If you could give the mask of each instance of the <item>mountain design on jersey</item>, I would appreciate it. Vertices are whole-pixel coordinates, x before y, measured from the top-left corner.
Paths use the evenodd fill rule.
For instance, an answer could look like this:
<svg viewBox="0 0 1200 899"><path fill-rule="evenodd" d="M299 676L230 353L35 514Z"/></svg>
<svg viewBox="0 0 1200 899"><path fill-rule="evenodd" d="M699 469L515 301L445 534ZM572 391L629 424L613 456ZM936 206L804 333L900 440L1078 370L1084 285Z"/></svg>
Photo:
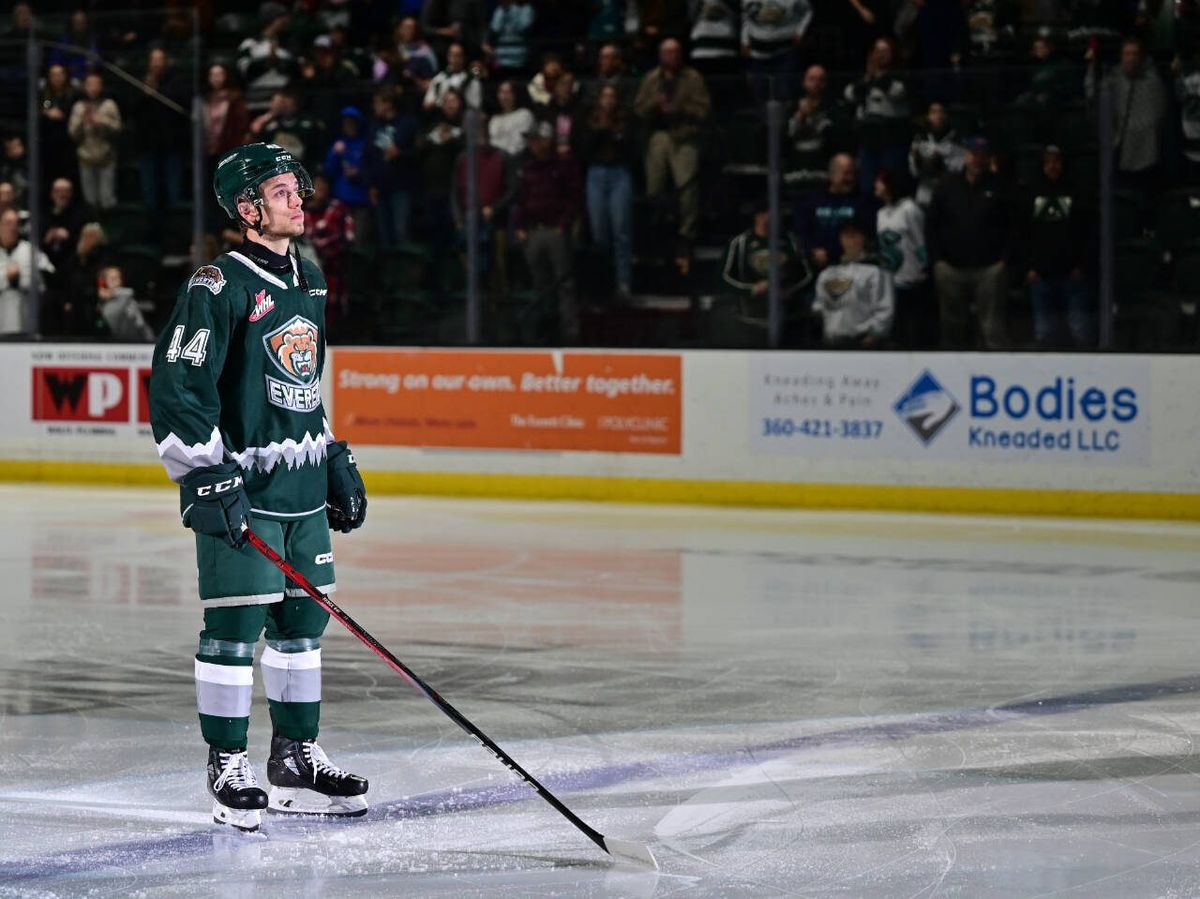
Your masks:
<svg viewBox="0 0 1200 899"><path fill-rule="evenodd" d="M294 260L251 248L222 255L193 275L180 291L175 308L155 348L150 385L150 419L159 454L170 477L177 481L195 468L235 459L242 467L253 510L268 517L291 518L323 510L327 491L326 448L333 439L321 402L321 376L325 362L324 310L327 285L319 269L304 260L306 288L301 288Z"/></svg>

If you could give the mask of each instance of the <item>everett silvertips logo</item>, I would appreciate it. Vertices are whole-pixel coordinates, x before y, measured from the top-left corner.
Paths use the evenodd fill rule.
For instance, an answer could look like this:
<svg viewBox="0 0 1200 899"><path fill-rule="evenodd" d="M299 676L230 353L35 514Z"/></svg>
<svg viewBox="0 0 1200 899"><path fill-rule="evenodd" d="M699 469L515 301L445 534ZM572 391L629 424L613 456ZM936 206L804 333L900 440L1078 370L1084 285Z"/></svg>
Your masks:
<svg viewBox="0 0 1200 899"><path fill-rule="evenodd" d="M257 322L274 309L275 305L273 299L264 289L255 294L254 299L254 307L249 317L249 322Z"/></svg>
<svg viewBox="0 0 1200 899"><path fill-rule="evenodd" d="M929 445L960 410L960 406L955 399L932 374L929 370L925 370L896 402L894 411L924 444Z"/></svg>
<svg viewBox="0 0 1200 899"><path fill-rule="evenodd" d="M318 372L319 330L313 323L300 316L295 316L286 323L263 337L264 348L275 366L288 378L285 382L266 374L267 399L272 405L292 411L307 412L319 407L321 402Z"/></svg>

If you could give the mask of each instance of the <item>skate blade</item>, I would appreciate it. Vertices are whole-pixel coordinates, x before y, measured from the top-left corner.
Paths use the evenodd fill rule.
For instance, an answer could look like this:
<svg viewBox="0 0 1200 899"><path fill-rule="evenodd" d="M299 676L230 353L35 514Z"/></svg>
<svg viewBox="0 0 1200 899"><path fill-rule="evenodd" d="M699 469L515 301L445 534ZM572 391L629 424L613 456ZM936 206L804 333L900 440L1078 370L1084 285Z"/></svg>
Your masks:
<svg viewBox="0 0 1200 899"><path fill-rule="evenodd" d="M329 796L307 789L272 787L268 792L268 810L278 814L333 817L358 817L366 814L369 806L364 795L340 797Z"/></svg>
<svg viewBox="0 0 1200 899"><path fill-rule="evenodd" d="M256 809L246 810L233 809L214 802L213 811L213 817L214 823L230 826L242 832L251 833L258 831L261 824L261 811Z"/></svg>

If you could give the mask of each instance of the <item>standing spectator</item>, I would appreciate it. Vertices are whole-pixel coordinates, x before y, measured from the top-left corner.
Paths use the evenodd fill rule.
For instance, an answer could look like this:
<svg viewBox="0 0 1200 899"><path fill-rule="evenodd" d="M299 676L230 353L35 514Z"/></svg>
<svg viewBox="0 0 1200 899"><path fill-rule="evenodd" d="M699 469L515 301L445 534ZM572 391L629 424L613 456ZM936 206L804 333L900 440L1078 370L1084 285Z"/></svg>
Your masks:
<svg viewBox="0 0 1200 899"><path fill-rule="evenodd" d="M58 39L62 45L49 48L46 59L49 66L62 66L70 80L79 83L87 76L89 68L89 60L87 54L71 48L76 47L99 55L99 46L87 12L83 9L75 9L70 15L67 32Z"/></svg>
<svg viewBox="0 0 1200 899"><path fill-rule="evenodd" d="M76 145L82 192L86 202L104 211L116 206L116 175L117 161L115 139L122 126L121 116L115 101L105 95L103 77L98 73L91 73L84 80L84 97L74 104L68 124L68 133Z"/></svg>
<svg viewBox="0 0 1200 899"><path fill-rule="evenodd" d="M292 53L284 44L284 37L290 22L287 6L278 2L265 2L259 8L259 20L261 28L258 37L248 37L238 47L237 67L247 88L246 102L249 108L259 113L266 108L273 92L289 83L296 73L296 62Z"/></svg>
<svg viewBox="0 0 1200 899"><path fill-rule="evenodd" d="M493 270L493 261L497 256L498 237L504 228L509 207L515 195L516 181L514 174L514 162L502 151L489 144L487 123L481 120L477 145L474 156L476 184L476 206L478 214L478 256L480 283L489 284ZM465 246L469 236L466 232L467 214L468 159L465 149L455 162L452 208L461 246Z"/></svg>
<svg viewBox="0 0 1200 899"><path fill-rule="evenodd" d="M1010 60L1016 33L1017 13L1013 0L965 0L964 9L967 31L967 38L971 61L978 65L994 65L1001 61Z"/></svg>
<svg viewBox="0 0 1200 899"><path fill-rule="evenodd" d="M625 39L627 15L625 0L590 0L590 15L588 19L586 33L588 44L592 46Z"/></svg>
<svg viewBox="0 0 1200 899"><path fill-rule="evenodd" d="M313 178L314 193L305 204L305 236L316 252L327 281L327 314L336 319L348 312L349 300L346 278L347 251L356 238L355 223L350 209L332 194L330 180L324 173L319 173Z"/></svg>
<svg viewBox="0 0 1200 899"><path fill-rule="evenodd" d="M645 122L650 135L645 158L647 192L652 198L666 193L669 174L679 195L680 217L676 263L685 275L690 269L691 247L697 235L699 215L700 131L710 115L710 97L703 78L695 69L683 65L682 47L678 40L667 38L659 49L659 66L648 73L641 83L634 104L637 115Z"/></svg>
<svg viewBox="0 0 1200 899"><path fill-rule="evenodd" d="M942 349L969 349L969 316L973 308L978 316L982 341L989 350L1003 348L1006 343L1006 263L1010 241L1010 234L1003 187L990 169L990 152L987 142L980 137L968 141L963 172L945 176L937 186L927 213L927 246L933 266L934 284L939 306Z"/></svg>
<svg viewBox="0 0 1200 899"><path fill-rule="evenodd" d="M866 252L868 236L855 221L846 221L839 229L838 236L841 247L840 261L823 270L817 279L814 309L823 319L823 342L828 348L876 349L890 336L894 312L895 297L891 274Z"/></svg>
<svg viewBox="0 0 1200 899"><path fill-rule="evenodd" d="M932 307L928 281L928 255L926 247L924 210L910 197L904 196L897 188L897 176L889 170L882 170L875 176L874 195L881 205L877 213L876 228L880 264L892 275L895 288L895 324L893 329L905 349L927 349L935 346L936 313Z"/></svg>
<svg viewBox="0 0 1200 899"><path fill-rule="evenodd" d="M428 89L431 81L439 69L438 58L429 44L425 42L421 36L418 20L412 16L406 16L397 26L395 35L400 69L400 83L417 95L423 96Z"/></svg>
<svg viewBox="0 0 1200 899"><path fill-rule="evenodd" d="M329 35L319 35L314 39L310 57L301 66L301 90L308 99L309 109L323 127L332 131L335 127L340 110L358 77L352 65L338 53Z"/></svg>
<svg viewBox="0 0 1200 899"><path fill-rule="evenodd" d="M1052 116L1060 109L1080 95L1080 89L1075 68L1059 57L1052 36L1040 33L1033 41L1030 48L1029 88L1017 97L1016 104Z"/></svg>
<svg viewBox="0 0 1200 899"><path fill-rule="evenodd" d="M838 260L841 250L841 243L838 236L841 226L848 221L854 222L867 234L872 233L875 220L875 204L866 196L859 192L854 159L847 154L839 152L830 159L827 187L806 196L797 207L795 229L804 247L809 251L813 267L819 271Z"/></svg>
<svg viewBox="0 0 1200 899"><path fill-rule="evenodd" d="M441 56L446 54L451 43L457 43L469 47L472 53L477 53L483 44L488 25L486 2L482 0L425 0L421 13L421 28L433 43L435 51Z"/></svg>
<svg viewBox="0 0 1200 899"><path fill-rule="evenodd" d="M896 55L894 40L881 38L875 42L868 57L864 77L845 88L845 100L854 108L859 146L858 163L861 188L865 194L873 189L875 173L880 169L903 170L910 139L908 124L909 112L908 93L904 81L894 70Z"/></svg>
<svg viewBox="0 0 1200 899"><path fill-rule="evenodd" d="M566 72L561 57L554 53L548 53L543 56L541 69L534 76L527 85L527 92L530 99L535 108L548 104L551 99L555 82Z"/></svg>
<svg viewBox="0 0 1200 899"><path fill-rule="evenodd" d="M443 263L454 238L453 216L451 206L451 190L454 165L464 145L462 125L465 107L461 94L449 88L444 95L434 124L425 135L419 152L425 229L424 238L431 247L435 294L439 300L444 299L444 286Z"/></svg>
<svg viewBox="0 0 1200 899"><path fill-rule="evenodd" d="M1065 319L1071 342L1076 349L1095 346L1094 309L1089 297L1085 277L1088 214L1064 177L1063 153L1057 146L1046 146L1042 162L1042 178L1026 198L1024 232L1028 240L1028 267L1024 278L1029 287L1033 312L1035 341L1043 349L1063 346L1061 322Z"/></svg>
<svg viewBox="0 0 1200 899"><path fill-rule="evenodd" d="M1166 92L1153 62L1146 59L1142 45L1137 38L1127 38L1122 44L1119 64L1105 77L1111 88L1113 121L1113 143L1118 181L1122 186L1142 192L1144 199L1154 193L1159 185L1162 157L1161 138L1166 111ZM1097 93L1096 54L1088 49L1088 74L1085 81L1086 92L1089 100L1094 100Z"/></svg>
<svg viewBox="0 0 1200 899"><path fill-rule="evenodd" d="M483 48L486 55L492 59L497 70L506 75L523 72L528 67L529 39L535 20L535 13L531 4L525 0L501 0L492 15L487 42Z"/></svg>
<svg viewBox="0 0 1200 899"><path fill-rule="evenodd" d="M723 282L733 290L736 297L737 313L735 320L724 324L722 331L740 330L741 335L726 333L720 335L722 345L762 345L768 318L769 273L771 261L769 207L761 201L754 213L752 227L732 239L726 251L723 269ZM802 249L792 234L785 231L780 235L779 260L781 302L792 312L800 295L812 282L813 276ZM749 341L739 338L754 335Z"/></svg>
<svg viewBox="0 0 1200 899"><path fill-rule="evenodd" d="M369 203L368 185L364 170L365 143L363 114L356 106L346 106L341 111L341 131L327 152L323 170L330 179L333 196L348 207L355 218L356 231L360 234L366 232L364 227Z"/></svg>
<svg viewBox="0 0 1200 899"><path fill-rule="evenodd" d="M795 95L795 80L799 62L799 50L813 17L813 11L809 0L768 0L745 4L742 15L741 34L742 54L750 60L749 72L757 99L777 99L788 100Z"/></svg>
<svg viewBox="0 0 1200 899"><path fill-rule="evenodd" d="M228 68L222 64L217 63L210 66L207 73L206 86L202 107L205 135L205 147L208 160L208 171L213 171L219 158L243 143L250 126L250 115L241 91L232 81Z"/></svg>
<svg viewBox="0 0 1200 899"><path fill-rule="evenodd" d="M622 102L615 86L608 85L601 89L599 99L581 129L581 158L587 166L586 187L587 207L592 238L597 247L611 253L615 271L617 295L623 300L631 295L633 260L633 201L635 153L636 149L633 118L629 110Z"/></svg>
<svg viewBox="0 0 1200 899"><path fill-rule="evenodd" d="M0 159L0 180L13 185L16 204L22 208L27 208L30 200L27 175L28 167L24 137L19 134L11 134L5 138L3 155Z"/></svg>
<svg viewBox="0 0 1200 899"><path fill-rule="evenodd" d="M59 178L52 183L50 191L50 203L43 220L42 248L56 269L62 268L64 261L74 246L82 229L92 214L76 197L74 187L68 179Z"/></svg>
<svg viewBox="0 0 1200 899"><path fill-rule="evenodd" d="M588 108L594 106L603 88L610 85L616 88L622 102L631 102L633 93L629 80L623 52L618 44L609 43L601 46L597 54L595 72L586 87L585 104Z"/></svg>
<svg viewBox="0 0 1200 899"><path fill-rule="evenodd" d="M107 266L100 270L97 289L98 309L101 319L113 339L124 342L152 342L155 338L154 332L147 324L131 288L125 286L122 271L118 266Z"/></svg>
<svg viewBox="0 0 1200 899"><path fill-rule="evenodd" d="M831 155L830 137L833 126L833 118L826 101L828 78L825 68L819 65L812 65L806 70L803 80L803 95L798 102L796 111L788 123L788 133L790 141L790 153L788 178L789 184L813 185L825 180Z"/></svg>
<svg viewBox="0 0 1200 899"><path fill-rule="evenodd" d="M28 223L29 213L18 205L16 199L16 190L11 182L0 181L0 213L10 210L16 211L19 217L21 236L28 236Z"/></svg>
<svg viewBox="0 0 1200 899"><path fill-rule="evenodd" d="M577 165L571 157L557 155L554 150L554 128L547 122L540 122L530 139L529 152L512 212L511 223L516 240L524 245L525 257L537 294L544 303L557 299L560 341L568 346L579 340L579 321L575 290L571 233L579 213L580 179Z"/></svg>
<svg viewBox="0 0 1200 899"><path fill-rule="evenodd" d="M517 106L516 90L512 81L507 80L500 83L497 90L497 101L500 110L489 119L489 137L491 145L514 157L521 155L526 147L526 135L532 130L535 121L533 113L529 109Z"/></svg>
<svg viewBox="0 0 1200 899"><path fill-rule="evenodd" d="M627 12L626 27L635 26L635 47L649 59L654 49L667 39L681 41L686 38L690 30L687 0L627 0L626 6Z"/></svg>
<svg viewBox="0 0 1200 899"><path fill-rule="evenodd" d="M134 97L131 116L141 138L139 144L143 151L139 161L143 202L152 210L161 210L167 206L181 204L184 199L184 150L190 143L189 124L187 117L165 105L159 97L139 91ZM147 69L142 81L144 87L187 108L189 99L164 50L155 47L147 56Z"/></svg>
<svg viewBox="0 0 1200 899"><path fill-rule="evenodd" d="M88 336L95 334L95 314L98 302L98 281L101 268L108 264L110 257L107 246L107 237L100 223L90 222L83 226L73 250L58 268L65 288L61 303L56 307L50 306L49 324L61 333L77 336Z"/></svg>
<svg viewBox="0 0 1200 899"><path fill-rule="evenodd" d="M909 172L917 179L916 202L923 207L928 207L938 183L947 172L961 172L965 152L958 135L950 126L945 107L939 102L930 103L925 120L925 126L915 134L909 152Z"/></svg>
<svg viewBox="0 0 1200 899"><path fill-rule="evenodd" d="M0 335L28 332L31 328L29 302L35 276L41 283L42 273L53 273L55 267L39 251L35 274L34 251L29 241L20 236L20 220L16 211L8 210L0 215Z"/></svg>
<svg viewBox="0 0 1200 899"><path fill-rule="evenodd" d="M707 78L727 77L739 74L741 67L741 0L689 0L691 54L690 58L693 66Z"/></svg>
<svg viewBox="0 0 1200 899"><path fill-rule="evenodd" d="M277 144L302 161L310 171L320 169L325 149L324 135L326 130L320 121L302 111L299 90L288 86L276 92L267 111L252 121L249 130L251 139Z"/></svg>
<svg viewBox="0 0 1200 899"><path fill-rule="evenodd" d="M579 115L579 103L577 97L578 86L573 74L566 71L555 83L551 101L539 111L538 116L540 120L549 122L554 126L556 151L560 155L567 155L573 152L577 131L576 122Z"/></svg>
<svg viewBox="0 0 1200 899"><path fill-rule="evenodd" d="M385 247L392 247L409 241L411 210L419 182L416 167L416 147L419 134L419 122L413 113L399 109L394 89L382 88L375 92L373 99L373 121L367 135L365 163L370 202L375 209L379 243Z"/></svg>
<svg viewBox="0 0 1200 899"><path fill-rule="evenodd" d="M432 78L423 100L423 107L427 112L439 108L446 93L451 90L456 91L471 109L480 109L482 104L482 87L476 74L467 68L466 52L463 43L456 42L449 45L447 52L447 67Z"/></svg>
<svg viewBox="0 0 1200 899"><path fill-rule="evenodd" d="M67 127L70 114L78 96L70 81L66 68L61 65L52 65L47 68L45 81L41 95L41 139L43 170L42 175L46 180L60 177L77 178L77 165L69 137Z"/></svg>
<svg viewBox="0 0 1200 899"><path fill-rule="evenodd" d="M1177 59L1172 67L1175 78L1175 96L1180 115L1180 127L1183 141L1184 181L1191 186L1200 183L1200 60L1192 54L1186 59Z"/></svg>

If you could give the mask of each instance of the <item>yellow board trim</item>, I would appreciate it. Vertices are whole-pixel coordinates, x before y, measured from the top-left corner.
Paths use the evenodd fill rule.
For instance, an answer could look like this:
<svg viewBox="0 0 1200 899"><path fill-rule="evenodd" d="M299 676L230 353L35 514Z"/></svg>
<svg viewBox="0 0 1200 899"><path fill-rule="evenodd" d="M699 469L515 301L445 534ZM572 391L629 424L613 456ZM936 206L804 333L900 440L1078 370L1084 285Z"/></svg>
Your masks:
<svg viewBox="0 0 1200 899"><path fill-rule="evenodd" d="M1200 520L1200 494L1050 490L1027 489L841 484L807 484L649 478L426 472L371 472L363 474L371 494L418 495L716 505L760 507L1119 518ZM0 468L0 480L119 486L170 485L160 465L47 461L6 461Z"/></svg>

